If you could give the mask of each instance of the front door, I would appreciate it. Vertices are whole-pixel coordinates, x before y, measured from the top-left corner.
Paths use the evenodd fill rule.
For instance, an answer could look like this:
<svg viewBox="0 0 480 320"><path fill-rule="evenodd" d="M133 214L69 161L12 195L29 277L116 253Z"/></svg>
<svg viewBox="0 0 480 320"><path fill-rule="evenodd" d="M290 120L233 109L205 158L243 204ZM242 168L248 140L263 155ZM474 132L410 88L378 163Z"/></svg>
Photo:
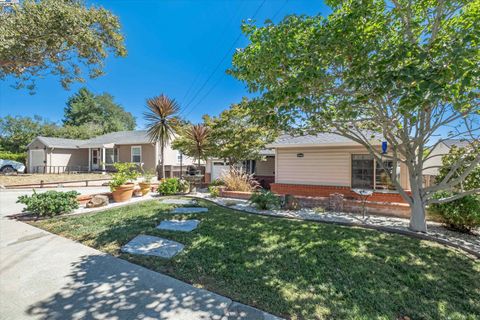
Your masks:
<svg viewBox="0 0 480 320"><path fill-rule="evenodd" d="M91 152L92 152L91 156L92 164L91 166L92 170L98 170L99 168L99 150L97 149L92 149Z"/></svg>

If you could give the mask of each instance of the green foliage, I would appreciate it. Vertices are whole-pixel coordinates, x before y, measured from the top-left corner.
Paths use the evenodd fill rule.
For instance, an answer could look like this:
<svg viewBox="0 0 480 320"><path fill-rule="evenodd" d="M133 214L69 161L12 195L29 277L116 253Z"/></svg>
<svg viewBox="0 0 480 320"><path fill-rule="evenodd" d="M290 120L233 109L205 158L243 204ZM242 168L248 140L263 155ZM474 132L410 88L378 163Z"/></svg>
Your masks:
<svg viewBox="0 0 480 320"><path fill-rule="evenodd" d="M260 159L260 150L264 148L267 143L273 142L277 135L276 131L267 126L261 126L252 121L251 116L251 112L248 108L248 100L243 99L241 103L233 106L229 109L224 111L217 117L204 116L204 124L211 129L210 138L211 145L208 152L210 156L222 159L228 159L230 166L239 162L239 161L246 160Z"/></svg>
<svg viewBox="0 0 480 320"><path fill-rule="evenodd" d="M249 201L255 205L257 209L264 210L278 209L280 207L281 203L281 202L278 196L271 192L270 191L262 190L261 192L257 192L252 195Z"/></svg>
<svg viewBox="0 0 480 320"><path fill-rule="evenodd" d="M38 216L54 216L71 212L79 207L77 200L78 192L74 191L65 192L49 191L42 193L36 193L34 189L34 192L31 196L25 195L18 197L17 203L21 203L27 205L22 211L32 213Z"/></svg>
<svg viewBox="0 0 480 320"><path fill-rule="evenodd" d="M103 64L109 52L117 56L125 56L124 38L120 32L120 23L117 17L102 7L88 6L82 1L46 0L39 1L25 0L9 9L4 10L0 15L0 79L4 79L8 76L12 76L18 79L20 88L26 84L31 91L34 87L34 79L47 73L58 75L64 88L68 88L72 82L84 82L82 72L86 71L91 79L102 75Z"/></svg>
<svg viewBox="0 0 480 320"><path fill-rule="evenodd" d="M447 154L442 157L442 165L436 178L436 183L441 183L452 170L455 171L449 180L456 179L462 175L467 169L471 170L469 174L457 185L453 186L453 190L460 191L466 191L480 188L480 163L475 165L472 171L470 164L479 156L480 148L480 143L478 143L473 146L475 147L459 148L453 145L448 154ZM455 169L455 167L460 161L464 161L464 164Z"/></svg>
<svg viewBox="0 0 480 320"><path fill-rule="evenodd" d="M215 198L217 198L219 196L220 192L219 186L214 186L210 185L208 188L210 196L210 197Z"/></svg>
<svg viewBox="0 0 480 320"><path fill-rule="evenodd" d="M39 116L28 117L20 116L12 116L8 115L0 119L0 149L14 153L25 152L29 143L37 136L43 136L64 138L77 139L87 139L103 133L103 129L99 125L87 124L80 126L73 126L67 125L62 127Z"/></svg>
<svg viewBox="0 0 480 320"><path fill-rule="evenodd" d="M429 209L435 216L439 217L446 226L453 229L463 232L469 232L479 227L480 227L480 194L475 194L473 195L467 195L461 198L449 202L430 205ZM451 197L455 193L444 192L436 194L435 198L438 199Z"/></svg>
<svg viewBox="0 0 480 320"><path fill-rule="evenodd" d="M118 162L113 164L116 171L112 176L112 179L109 184L110 188L112 192L116 190L119 186L123 185L128 182L133 182L140 174L137 169L137 164L127 162L123 163Z"/></svg>
<svg viewBox="0 0 480 320"><path fill-rule="evenodd" d="M229 73L246 84L255 97L249 104L254 122L293 133L333 132L361 144L379 160L382 154L375 142L386 141L395 161L400 158L411 172L423 172L423 160L416 155L422 154L429 140L444 129L452 136L456 133L476 134L480 112L478 85L480 79L480 0L439 1L335 0L329 2L333 10L327 17L289 15L276 25L269 21L260 27L249 21L241 27L249 41L248 46L235 52ZM409 175L411 192L406 192L396 175L391 174L392 183L413 208L410 226L414 231L426 231L423 208L437 190L422 187L422 174ZM442 185L443 190L448 190L450 186Z"/></svg>
<svg viewBox="0 0 480 320"><path fill-rule="evenodd" d="M211 186L223 186L226 184L220 179L216 179L209 184Z"/></svg>
<svg viewBox="0 0 480 320"><path fill-rule="evenodd" d="M106 133L120 131L126 131L135 129L136 123L135 119L131 113L127 112L119 105L114 102L113 98L110 94L104 93L100 95L95 95L86 88L82 88L75 94L69 98L65 109L63 122L65 126L76 127L86 125L96 125L102 129L102 133Z"/></svg>
<svg viewBox="0 0 480 320"><path fill-rule="evenodd" d="M155 172L152 170L146 170L148 171L144 171L142 175L144 182L149 183L150 183L154 176L155 176Z"/></svg>
<svg viewBox="0 0 480 320"><path fill-rule="evenodd" d="M179 179L179 191L182 193L188 193L190 190L190 185L189 181L188 181L184 179Z"/></svg>
<svg viewBox="0 0 480 320"><path fill-rule="evenodd" d="M162 195L173 195L178 194L181 190L180 180L176 178L167 178L161 180L158 188L158 192Z"/></svg>
<svg viewBox="0 0 480 320"><path fill-rule="evenodd" d="M206 160L210 154L212 143L210 137L211 132L210 128L202 124L192 125L193 124L188 124L179 128L178 132L179 136L173 141L172 146L173 149L181 151L185 155L197 159L198 163L196 164L200 167L201 160Z"/></svg>
<svg viewBox="0 0 480 320"><path fill-rule="evenodd" d="M7 160L11 160L20 162L25 164L26 162L26 153L14 153L7 151L0 151L0 159Z"/></svg>

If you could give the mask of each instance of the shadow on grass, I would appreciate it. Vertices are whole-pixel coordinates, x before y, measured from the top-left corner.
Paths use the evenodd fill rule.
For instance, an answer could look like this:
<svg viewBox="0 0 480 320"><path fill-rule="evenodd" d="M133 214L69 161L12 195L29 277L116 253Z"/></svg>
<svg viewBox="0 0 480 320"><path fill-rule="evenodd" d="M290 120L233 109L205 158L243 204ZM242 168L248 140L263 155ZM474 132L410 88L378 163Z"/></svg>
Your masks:
<svg viewBox="0 0 480 320"><path fill-rule="evenodd" d="M119 247L140 233L160 236L186 244L185 250L170 261L158 258L127 255L120 255L125 259L168 274L191 283L197 284L236 300L282 316L303 319L321 318L390 319L407 316L413 319L476 319L480 313L480 263L464 255L436 244L407 237L358 228L350 228L318 223L296 221L251 215L222 208L206 202L200 203L210 209L209 214L172 215L154 203L82 222L89 224L105 224L105 228L83 236L88 238L87 244L105 251L118 254ZM156 230L155 226L163 219L189 218L202 220L199 228L189 234Z"/></svg>

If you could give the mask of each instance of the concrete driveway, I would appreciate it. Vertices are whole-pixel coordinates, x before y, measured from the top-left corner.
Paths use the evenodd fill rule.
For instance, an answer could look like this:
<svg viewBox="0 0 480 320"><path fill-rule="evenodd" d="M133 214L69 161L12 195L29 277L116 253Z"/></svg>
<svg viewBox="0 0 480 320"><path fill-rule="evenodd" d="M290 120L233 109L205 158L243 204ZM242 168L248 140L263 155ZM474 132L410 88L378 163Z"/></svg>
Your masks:
<svg viewBox="0 0 480 320"><path fill-rule="evenodd" d="M221 320L238 319L279 319L272 315L239 303L206 290L200 289L183 282L106 254L68 239L52 234L18 221L7 219L7 215L21 212L22 207L15 203L17 196L31 191L1 190L0 195L0 205L1 209L0 228L0 319L179 319L217 319ZM92 187L85 190L78 190L84 193L91 193ZM94 192L105 191L96 187Z"/></svg>

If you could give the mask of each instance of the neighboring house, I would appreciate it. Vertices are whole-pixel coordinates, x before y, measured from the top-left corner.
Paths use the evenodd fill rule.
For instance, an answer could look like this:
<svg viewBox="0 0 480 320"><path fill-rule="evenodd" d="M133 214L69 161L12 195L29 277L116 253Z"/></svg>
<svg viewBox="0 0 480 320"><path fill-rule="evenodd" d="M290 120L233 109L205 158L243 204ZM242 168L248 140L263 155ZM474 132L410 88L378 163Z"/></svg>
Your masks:
<svg viewBox="0 0 480 320"><path fill-rule="evenodd" d="M49 173L58 173L70 171L107 171L112 169L112 164L116 162L131 162L139 164L144 163L144 170L155 170L160 158L160 149L158 141L152 143L145 130L125 131L109 133L86 140L68 139L38 136L28 145L27 162L28 172ZM182 157L178 151L174 150L168 145L165 150L165 161L167 176L171 175L181 165L186 166L195 164L192 158Z"/></svg>
<svg viewBox="0 0 480 320"><path fill-rule="evenodd" d="M404 202L403 198L394 189L381 166L376 163L365 147L347 138L334 134L325 133L316 135L296 136L283 135L275 142L266 146L275 150L275 183L271 184L271 190L278 194L290 194L299 196L320 197L328 197L334 193L342 193L348 198L358 198L352 190L353 188L372 189L376 192L368 200L384 202ZM400 183L404 189L409 190L408 172L406 165L402 164L397 169L397 173ZM381 150L382 140L378 138L371 142ZM392 166L392 161L384 160L387 166Z"/></svg>
<svg viewBox="0 0 480 320"><path fill-rule="evenodd" d="M424 168L423 174L429 176L434 176L438 175L440 167L442 166L442 157L450 152L450 149L454 146L461 148L468 147L470 142L463 140L451 139L447 139L435 145L430 151L424 163Z"/></svg>
<svg viewBox="0 0 480 320"><path fill-rule="evenodd" d="M262 187L269 187L269 184L274 182L275 174L275 151L270 149L260 150L261 160L246 160L239 164L246 172L254 175L257 181L259 181ZM205 181L210 182L219 179L224 173L228 172L230 167L228 161L221 159L208 159L206 163L206 174Z"/></svg>

